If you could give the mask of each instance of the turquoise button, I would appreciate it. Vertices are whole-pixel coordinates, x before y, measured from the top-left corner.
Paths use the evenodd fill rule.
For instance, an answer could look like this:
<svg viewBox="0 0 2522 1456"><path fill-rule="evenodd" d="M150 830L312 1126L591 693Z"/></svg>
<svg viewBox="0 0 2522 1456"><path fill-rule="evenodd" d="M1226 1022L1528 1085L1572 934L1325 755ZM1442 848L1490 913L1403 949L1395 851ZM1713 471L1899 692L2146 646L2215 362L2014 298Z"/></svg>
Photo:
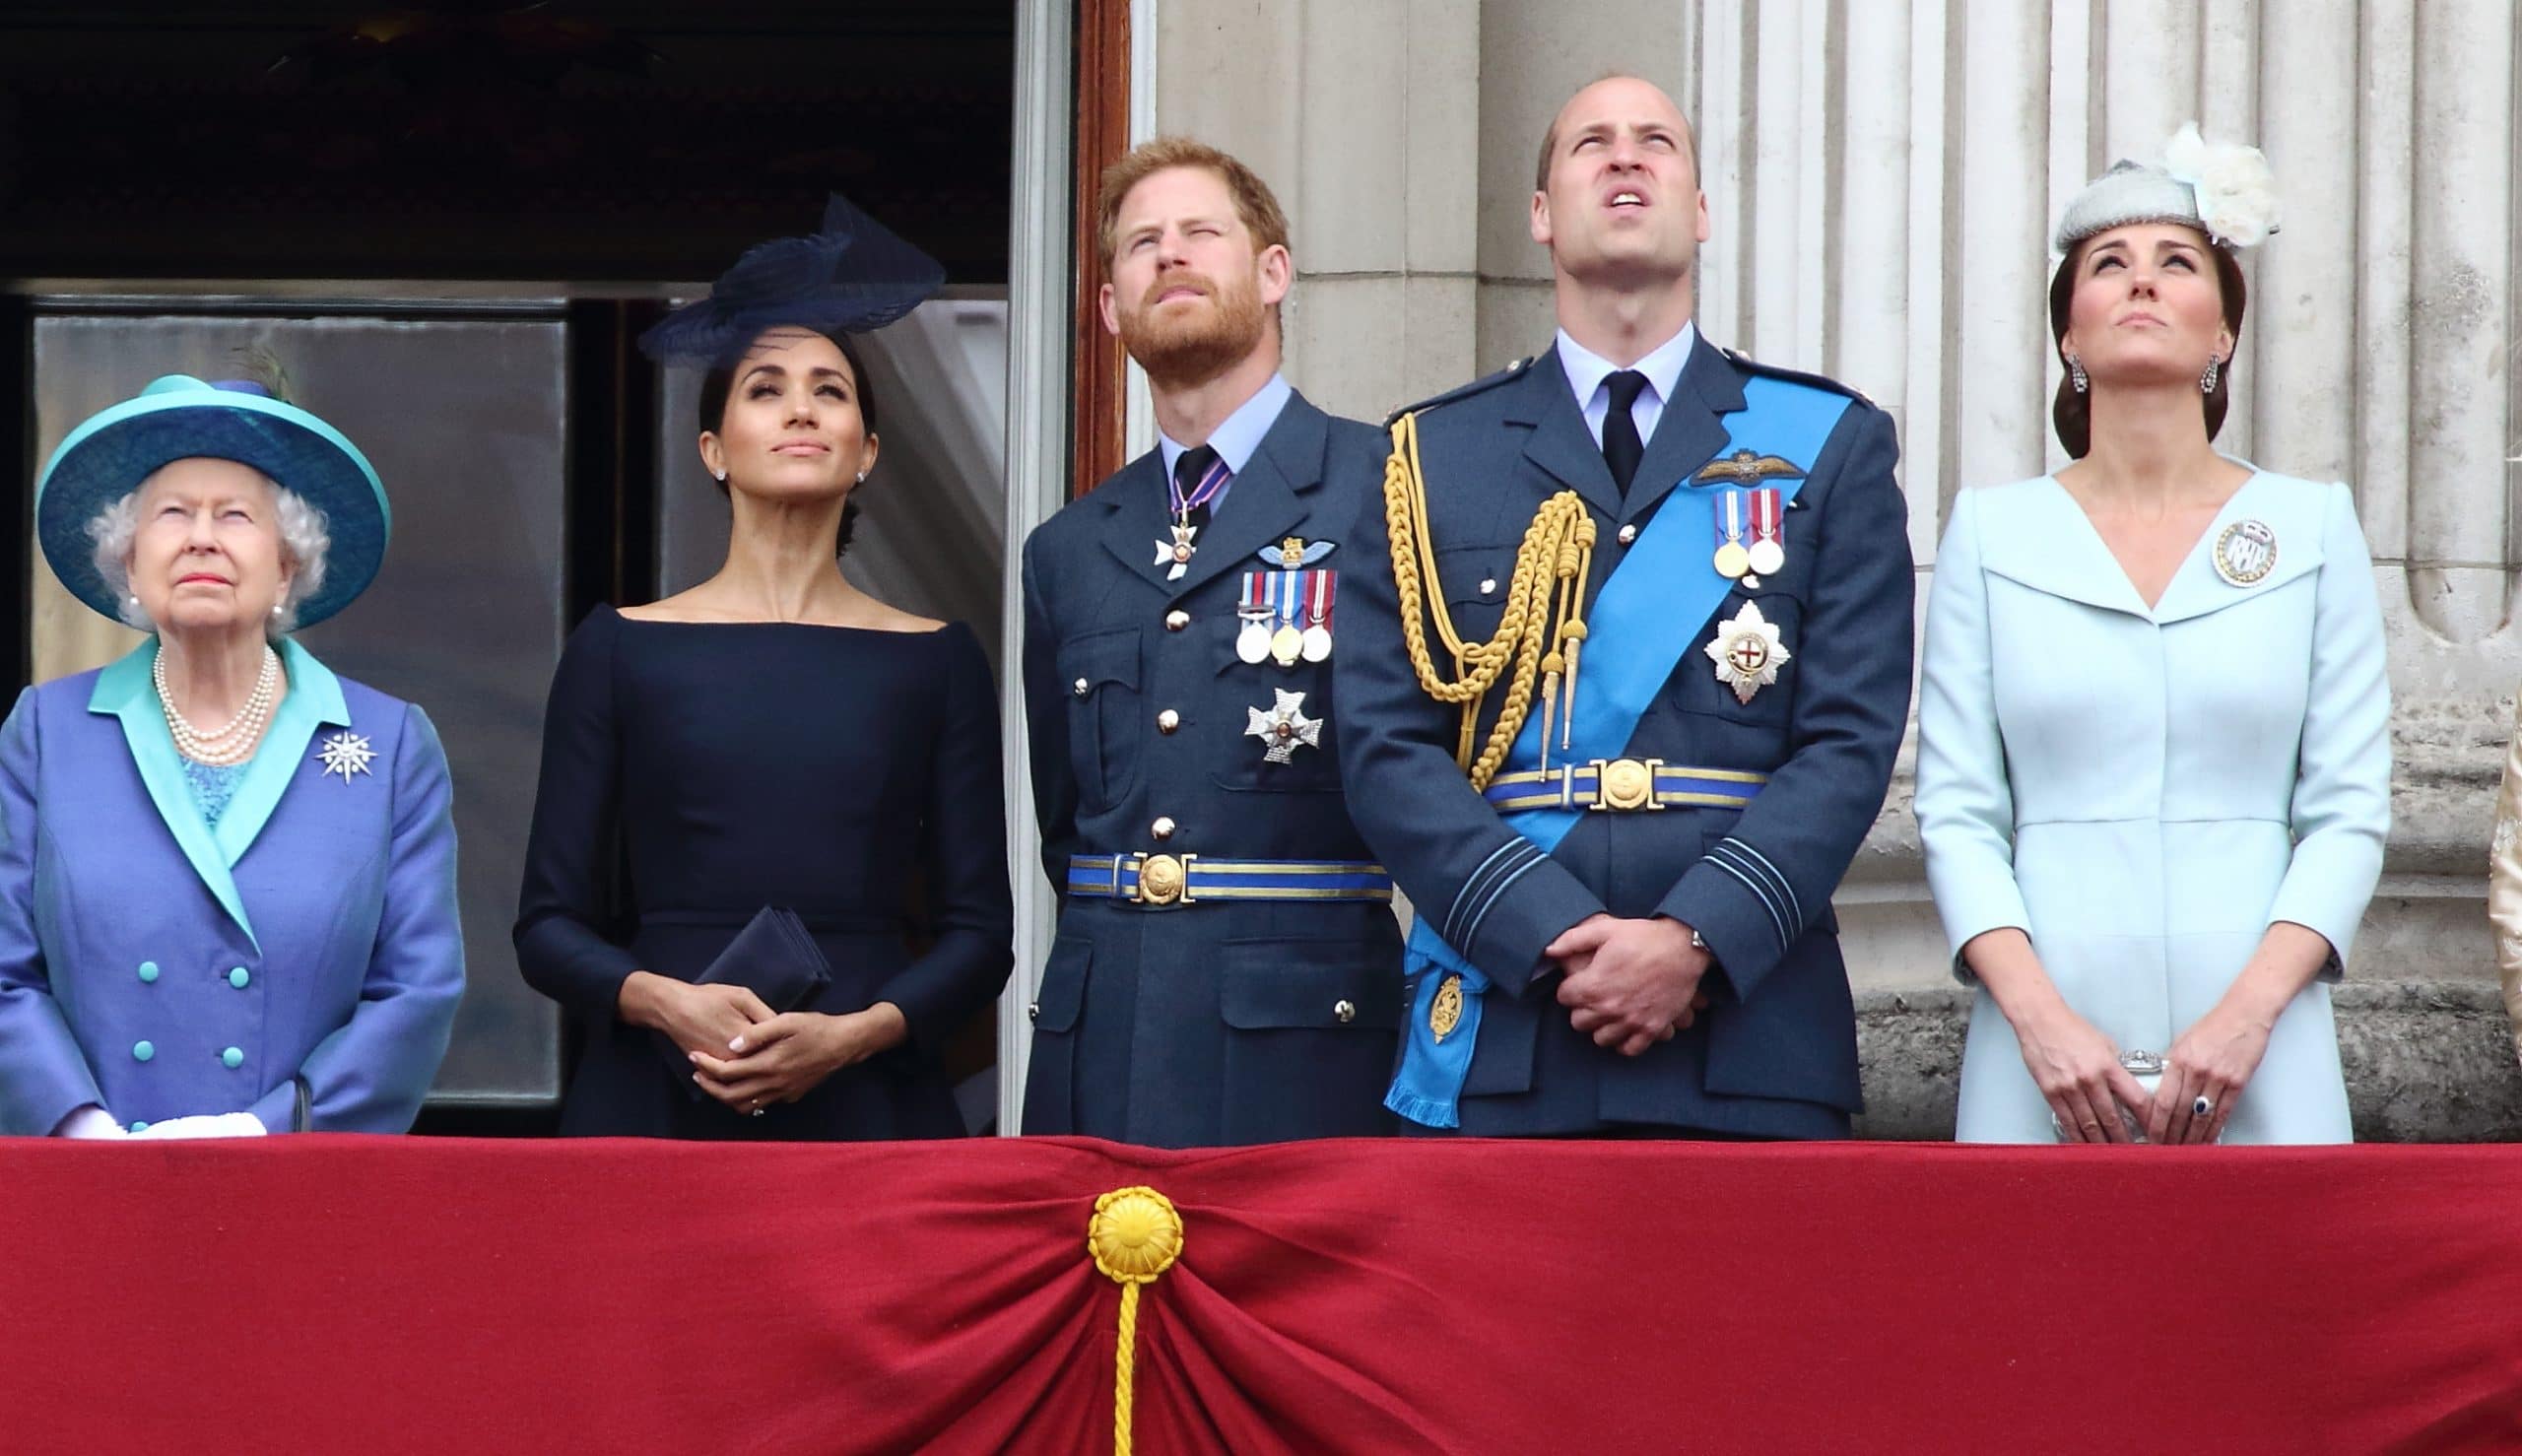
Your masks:
<svg viewBox="0 0 2522 1456"><path fill-rule="evenodd" d="M221 1054L221 1060L224 1066L230 1069L234 1069L240 1066L244 1058L241 1049L232 1046L224 1050Z"/></svg>
<svg viewBox="0 0 2522 1456"><path fill-rule="evenodd" d="M233 988L244 989L249 983L251 978L249 972L246 968L239 966L232 969L228 975L229 982Z"/></svg>
<svg viewBox="0 0 2522 1456"><path fill-rule="evenodd" d="M155 983L160 977L160 968L154 960L148 960L140 963L137 969L138 979L144 983Z"/></svg>
<svg viewBox="0 0 2522 1456"><path fill-rule="evenodd" d="M128 1126L128 1131L135 1134L146 1130L151 1124L145 1120L136 1120Z"/></svg>
<svg viewBox="0 0 2522 1456"><path fill-rule="evenodd" d="M155 1056L155 1047L151 1041L145 1039L137 1042L133 1045L132 1054L135 1060L146 1063Z"/></svg>

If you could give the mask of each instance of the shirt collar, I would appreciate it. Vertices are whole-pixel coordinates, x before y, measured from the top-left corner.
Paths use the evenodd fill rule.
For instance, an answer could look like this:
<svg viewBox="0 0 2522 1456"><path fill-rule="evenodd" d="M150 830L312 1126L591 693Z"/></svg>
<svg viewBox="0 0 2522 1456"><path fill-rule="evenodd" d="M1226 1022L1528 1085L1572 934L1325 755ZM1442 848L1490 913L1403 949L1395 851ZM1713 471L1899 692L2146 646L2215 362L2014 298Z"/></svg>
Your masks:
<svg viewBox="0 0 2522 1456"><path fill-rule="evenodd" d="M1241 474L1294 392L1282 374L1275 371L1261 388L1221 423L1207 440L1232 474ZM1171 479L1178 459L1189 447L1159 431L1159 447L1167 480Z"/></svg>
<svg viewBox="0 0 2522 1456"><path fill-rule="evenodd" d="M1630 366L1645 375L1659 405L1670 401L1697 339L1694 322L1687 321L1681 331ZM1556 350L1581 411L1589 406L1606 378L1621 367L1586 349L1562 329L1557 333Z"/></svg>

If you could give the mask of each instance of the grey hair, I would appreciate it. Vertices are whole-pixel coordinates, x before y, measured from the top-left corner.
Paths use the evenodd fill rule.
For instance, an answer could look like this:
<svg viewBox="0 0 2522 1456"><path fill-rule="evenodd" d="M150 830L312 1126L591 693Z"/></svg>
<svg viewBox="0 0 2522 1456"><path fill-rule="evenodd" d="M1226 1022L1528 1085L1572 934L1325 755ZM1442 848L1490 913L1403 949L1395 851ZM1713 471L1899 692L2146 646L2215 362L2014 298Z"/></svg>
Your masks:
<svg viewBox="0 0 2522 1456"><path fill-rule="evenodd" d="M296 629L299 604L322 588L330 544L326 514L295 493L265 478L272 491L283 555L296 568L280 612L267 623L267 635L276 638ZM94 563L117 602L119 619L136 629L151 632L158 630L130 591L128 563L138 529L140 490L131 491L107 505L89 521L85 531L95 545Z"/></svg>

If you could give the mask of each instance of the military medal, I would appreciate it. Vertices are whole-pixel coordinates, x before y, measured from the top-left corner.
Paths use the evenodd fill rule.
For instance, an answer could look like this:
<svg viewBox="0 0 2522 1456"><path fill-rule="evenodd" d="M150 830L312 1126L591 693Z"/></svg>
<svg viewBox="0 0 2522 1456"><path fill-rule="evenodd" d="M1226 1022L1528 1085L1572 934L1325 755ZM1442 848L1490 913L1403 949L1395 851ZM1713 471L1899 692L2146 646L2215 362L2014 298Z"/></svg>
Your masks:
<svg viewBox="0 0 2522 1456"><path fill-rule="evenodd" d="M1286 765L1299 747L1319 747L1322 721L1303 716L1301 709L1304 693L1274 690L1275 707L1268 712L1257 706L1248 708L1248 724L1244 735L1261 739L1265 745L1265 762Z"/></svg>
<svg viewBox="0 0 2522 1456"><path fill-rule="evenodd" d="M1781 491L1773 487L1761 487L1750 492L1752 541L1747 552L1749 571L1759 574L1772 574L1782 569L1785 560L1782 542L1783 499Z"/></svg>
<svg viewBox="0 0 2522 1456"><path fill-rule="evenodd" d="M1156 544L1155 565L1168 565L1167 580L1178 579L1185 574L1188 563L1197 551L1193 541L1199 528L1183 520L1178 520L1170 527L1170 540L1159 540Z"/></svg>
<svg viewBox="0 0 2522 1456"><path fill-rule="evenodd" d="M2214 569L2227 584L2240 588L2252 587L2268 576L2277 562L2278 544L2274 529L2258 519L2250 518L2231 523L2219 535L2212 554Z"/></svg>
<svg viewBox="0 0 2522 1456"><path fill-rule="evenodd" d="M1190 521L1192 511L1208 505L1225 488L1232 474L1221 458L1212 461L1188 496L1184 494L1178 480L1168 479L1167 487L1174 519L1170 529L1170 539L1158 541L1156 564L1170 566L1165 575L1168 580L1180 580L1197 550L1194 539L1200 527Z"/></svg>
<svg viewBox="0 0 2522 1456"><path fill-rule="evenodd" d="M1428 1015L1428 1026L1434 1041L1440 1043L1457 1028L1461 1021L1464 1005L1462 978L1459 974L1447 974L1440 982L1430 1003Z"/></svg>
<svg viewBox="0 0 2522 1456"><path fill-rule="evenodd" d="M1307 579L1302 599L1304 603L1304 624L1300 639L1300 655L1305 662L1319 663L1328 659L1332 653L1333 641L1329 628L1336 589L1336 572L1325 569L1314 569L1302 573Z"/></svg>
<svg viewBox="0 0 2522 1456"><path fill-rule="evenodd" d="M1268 596L1270 578L1275 573L1246 571L1243 577L1242 595L1236 611L1240 624L1235 642L1236 657L1244 663L1257 666L1268 659L1271 635L1270 623L1273 613Z"/></svg>
<svg viewBox="0 0 2522 1456"><path fill-rule="evenodd" d="M1291 623L1282 623L1271 635L1269 646L1271 657L1283 668L1291 668L1302 657L1303 633Z"/></svg>
<svg viewBox="0 0 2522 1456"><path fill-rule="evenodd" d="M1783 643L1779 627L1764 620L1756 604L1747 602L1735 618L1719 626L1715 638L1702 649L1714 664L1717 679L1734 692L1739 703L1748 705L1759 688L1776 684L1779 669L1793 657Z"/></svg>
<svg viewBox="0 0 2522 1456"><path fill-rule="evenodd" d="M1729 489L1717 492L1714 506L1719 541L1712 558L1712 565L1719 574L1729 580L1739 579L1752 569L1750 555L1744 544L1745 526L1745 493Z"/></svg>

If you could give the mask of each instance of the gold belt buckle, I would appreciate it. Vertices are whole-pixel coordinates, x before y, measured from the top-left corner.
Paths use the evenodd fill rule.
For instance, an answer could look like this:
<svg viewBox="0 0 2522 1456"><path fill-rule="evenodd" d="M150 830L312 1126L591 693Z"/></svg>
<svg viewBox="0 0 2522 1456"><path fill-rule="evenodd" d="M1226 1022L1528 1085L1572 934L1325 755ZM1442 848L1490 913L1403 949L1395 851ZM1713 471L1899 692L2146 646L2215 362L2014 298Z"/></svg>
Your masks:
<svg viewBox="0 0 2522 1456"><path fill-rule="evenodd" d="M1177 857L1169 854L1141 855L1138 866L1138 879L1132 898L1138 902L1161 906L1196 902L1188 890L1187 871L1198 856L1188 854Z"/></svg>
<svg viewBox="0 0 2522 1456"><path fill-rule="evenodd" d="M1613 761L1594 760L1597 784L1596 796L1588 808L1597 811L1662 810L1665 806L1656 798L1655 775L1662 762L1659 759L1637 760L1625 758Z"/></svg>

